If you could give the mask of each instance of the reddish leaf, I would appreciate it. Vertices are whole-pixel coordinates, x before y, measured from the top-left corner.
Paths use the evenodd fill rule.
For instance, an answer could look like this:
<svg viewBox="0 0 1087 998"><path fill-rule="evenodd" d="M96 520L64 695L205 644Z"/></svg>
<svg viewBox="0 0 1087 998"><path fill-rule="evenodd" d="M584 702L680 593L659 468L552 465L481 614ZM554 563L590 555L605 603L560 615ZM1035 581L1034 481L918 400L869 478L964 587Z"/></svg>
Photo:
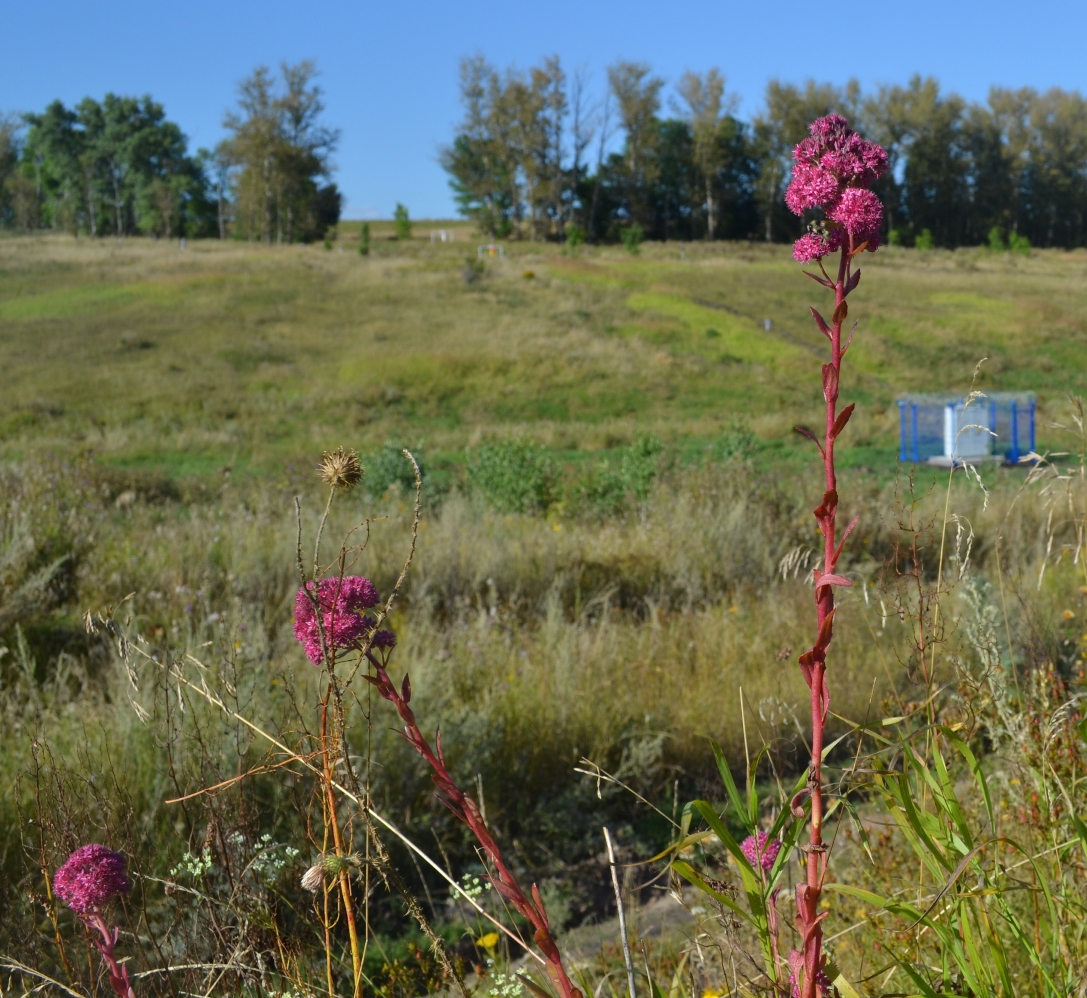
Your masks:
<svg viewBox="0 0 1087 998"><path fill-rule="evenodd" d="M829 289L834 287L833 283L818 275L807 271L802 272L823 286Z"/></svg>
<svg viewBox="0 0 1087 998"><path fill-rule="evenodd" d="M828 325L821 315L814 307L810 307L810 311L815 322L820 331L829 339L831 338L831 331Z"/></svg>
<svg viewBox="0 0 1087 998"><path fill-rule="evenodd" d="M410 680L408 674L405 674L402 685L401 692L401 698L405 703L409 703L411 698L411 689Z"/></svg>
<svg viewBox="0 0 1087 998"><path fill-rule="evenodd" d="M531 884L531 891L532 899L542 922L545 927L549 926L545 908L536 883Z"/></svg>
<svg viewBox="0 0 1087 998"><path fill-rule="evenodd" d="M825 453L822 444L813 432L805 427L798 425L793 427L793 431L815 443L819 450L821 455L825 457Z"/></svg>
<svg viewBox="0 0 1087 998"><path fill-rule="evenodd" d="M832 623L835 610L831 610L824 619L819 632L816 643L813 649L813 658L823 658L832 638Z"/></svg>
<svg viewBox="0 0 1087 998"><path fill-rule="evenodd" d="M844 356L851 345L859 320L854 322L849 335L847 342L840 352Z"/></svg>
<svg viewBox="0 0 1087 998"><path fill-rule="evenodd" d="M847 302L843 299L836 307L833 313L832 318L835 325L838 325L845 320L848 314L848 307Z"/></svg>
<svg viewBox="0 0 1087 998"><path fill-rule="evenodd" d="M836 438L842 432L849 420L856 405L851 403L842 410L837 417L831 431L831 437Z"/></svg>
<svg viewBox="0 0 1087 998"><path fill-rule="evenodd" d="M815 588L817 592L820 588L829 586L848 587L852 587L853 583L848 579L843 576L835 574L823 574L817 579Z"/></svg>
<svg viewBox="0 0 1087 998"><path fill-rule="evenodd" d="M452 814L459 820L463 821L463 816L457 807L447 798L439 792L434 795L441 804L451 811Z"/></svg>
<svg viewBox="0 0 1087 998"><path fill-rule="evenodd" d="M834 554L833 561L833 565L836 565L841 555L846 540L855 527L859 520L859 516L855 516L846 528L843 534L840 542Z"/></svg>
<svg viewBox="0 0 1087 998"><path fill-rule="evenodd" d="M828 404L837 399L839 378L838 372L833 364L824 364L822 367L822 379L824 399Z"/></svg>
<svg viewBox="0 0 1087 998"><path fill-rule="evenodd" d="M859 267L851 276L846 284L845 291L847 294L853 291L858 286L861 274Z"/></svg>
<svg viewBox="0 0 1087 998"><path fill-rule="evenodd" d="M813 511L816 518L821 519L832 515L836 509L838 500L836 490L832 489L824 493L822 504Z"/></svg>
<svg viewBox="0 0 1087 998"><path fill-rule="evenodd" d="M865 250L868 245L868 240L865 240L852 250L848 255L850 259L851 259Z"/></svg>
<svg viewBox="0 0 1087 998"><path fill-rule="evenodd" d="M445 765L441 742L441 738L440 725L436 730L435 743L437 756L442 765Z"/></svg>
<svg viewBox="0 0 1087 998"><path fill-rule="evenodd" d="M507 885L496 876L488 876L487 878L499 893L508 900L515 902L520 901L520 892Z"/></svg>
<svg viewBox="0 0 1087 998"><path fill-rule="evenodd" d="M814 663L814 659L813 652L810 650L803 653L799 658L799 662L803 677L810 690L812 683L812 670Z"/></svg>

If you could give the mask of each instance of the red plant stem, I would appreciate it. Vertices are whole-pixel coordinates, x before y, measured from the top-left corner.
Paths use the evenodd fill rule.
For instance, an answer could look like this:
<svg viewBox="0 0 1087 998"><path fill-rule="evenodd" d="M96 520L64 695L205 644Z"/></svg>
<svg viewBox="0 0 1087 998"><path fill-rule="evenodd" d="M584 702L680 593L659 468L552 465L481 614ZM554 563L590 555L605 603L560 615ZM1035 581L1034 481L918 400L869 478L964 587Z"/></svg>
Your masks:
<svg viewBox="0 0 1087 998"><path fill-rule="evenodd" d="M822 836L824 809L822 790L822 760L825 722L830 700L825 679L827 649L830 644L834 609L834 585L819 585L819 575L834 576L839 553L836 549L836 522L838 502L834 456L835 428L839 417L837 405L842 355L842 326L847 314L846 299L850 289L852 238L842 250L836 280L832 285L835 297L833 320L828 329L832 360L823 369L823 382L826 407L825 433L822 448L825 478L825 490L822 503L814 512L824 539L823 570L816 573L816 591L818 637L812 649L800 658L811 690L812 745L808 787L811 805L810 832L807 848L806 882L796 887L797 919L804 959L802 998L816 998L825 960L822 951L822 921L825 916L819 910L826 865L826 850Z"/></svg>
<svg viewBox="0 0 1087 998"><path fill-rule="evenodd" d="M382 697L394 704L405 726L404 735L416 752L430 765L439 798L473 833L497 871L490 879L495 888L534 929L534 940L544 955L551 980L558 989L562 998L583 998L581 991L571 982L551 933L545 909L536 884L531 885L531 898L526 895L504 862L500 849L488 829L476 802L455 784L444 763L439 732L433 749L422 734L408 702L411 696L410 685L405 676L403 693L398 691L388 675L384 664L371 652L367 652L367 657L374 669L374 675L365 676Z"/></svg>
<svg viewBox="0 0 1087 998"><path fill-rule="evenodd" d="M135 993L130 983L126 967L118 962L113 953L119 939L119 930L116 926L111 929L100 913L93 911L82 916L87 927L98 931L102 938L102 942L95 941L95 945L101 954L106 967L111 988L121 998L135 998Z"/></svg>

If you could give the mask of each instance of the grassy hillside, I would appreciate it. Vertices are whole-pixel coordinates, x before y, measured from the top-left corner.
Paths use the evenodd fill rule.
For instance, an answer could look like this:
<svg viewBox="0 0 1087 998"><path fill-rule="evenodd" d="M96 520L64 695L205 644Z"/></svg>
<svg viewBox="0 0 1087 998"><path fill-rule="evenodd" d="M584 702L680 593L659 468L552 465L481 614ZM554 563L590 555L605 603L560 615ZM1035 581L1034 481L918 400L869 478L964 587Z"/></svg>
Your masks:
<svg viewBox="0 0 1087 998"><path fill-rule="evenodd" d="M467 242L432 246L425 237L404 245L376 237L372 256L361 258L345 235L346 251L208 243L189 245L40 238L0 241L0 360L8 380L0 405L0 452L13 457L43 445L88 445L112 462L153 464L175 475L231 467L263 472L333 442L425 441L430 454L450 461L480 436L525 434L567 452L600 450L648 431L683 448L698 448L737 418L747 421L765 447L791 449L790 426L814 417L818 383L811 377L821 339L804 311L826 293L803 279L785 247L649 245L634 259L622 250L585 248L573 259L553 247L514 245L473 284L463 278ZM979 251L921 253L890 249L866 259L856 315L860 323L844 393L859 405L843 460L872 466L893 461L897 414L892 399L903 390L962 390L983 356L982 386L1038 390L1044 405L1084 386L1087 339L1087 254L992 255Z"/></svg>

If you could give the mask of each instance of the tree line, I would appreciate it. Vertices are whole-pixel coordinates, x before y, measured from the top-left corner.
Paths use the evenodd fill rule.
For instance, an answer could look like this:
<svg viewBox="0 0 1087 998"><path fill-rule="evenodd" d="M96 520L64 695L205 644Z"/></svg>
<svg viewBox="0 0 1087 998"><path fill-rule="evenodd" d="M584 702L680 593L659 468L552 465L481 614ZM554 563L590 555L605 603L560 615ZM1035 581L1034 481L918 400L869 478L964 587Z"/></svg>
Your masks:
<svg viewBox="0 0 1087 998"><path fill-rule="evenodd" d="M0 117L0 223L20 231L51 230L100 236L218 236L273 242L307 241L322 237L339 219L342 195L329 179L338 133L322 124L324 105L314 62L305 61L295 65L282 64L278 76L261 66L239 84L237 105L223 117L228 136L212 150L200 149L190 155L185 135L150 96L139 98L107 94L101 102L89 96L71 108L55 100L43 112Z"/></svg>
<svg viewBox="0 0 1087 998"><path fill-rule="evenodd" d="M737 102L718 69L682 75L666 108L665 81L643 62L620 62L608 68L603 95L591 98L584 72L566 73L556 55L529 69L500 71L478 55L461 62L460 94L465 116L441 156L459 210L494 238L612 241L628 236L684 240L734 238L787 241L802 235L803 223L788 212L783 201L794 146L805 137L808 121L833 112L843 114L862 134L887 148L891 167L875 188L886 206L884 236L892 243L947 246L1014 243L1066 247L1087 245L1087 101L1076 91L992 88L984 105L942 91L935 79L915 76L905 85L888 85L866 94L855 80L846 85L769 83L761 111L749 122L737 117Z"/></svg>
<svg viewBox="0 0 1087 998"><path fill-rule="evenodd" d="M935 79L919 77L865 94L855 80L842 87L817 82L768 84L761 112L743 121L718 69L681 75L666 101L665 81L645 63L623 61L608 68L602 94L592 94L585 71L567 72L556 55L527 70L500 71L479 56L463 60L459 78L464 117L441 157L459 210L493 238L611 241L624 238L793 240L804 226L782 203L794 145L804 137L809 120L836 111L889 151L891 168L876 188L886 207L884 236L891 242L952 247L990 242L1070 247L1087 244L1087 101L1076 91L992 88L984 105L942 91ZM314 63L306 61L273 72L260 66L238 86L237 105L224 116L227 137L212 150L189 151L185 135L155 100L107 94L101 101L88 97L71 108L56 100L41 112L0 118L0 225L22 231L53 230L93 235L218 236L273 242L306 241L323 237L340 216L341 194L330 178L338 132L324 124L324 102Z"/></svg>

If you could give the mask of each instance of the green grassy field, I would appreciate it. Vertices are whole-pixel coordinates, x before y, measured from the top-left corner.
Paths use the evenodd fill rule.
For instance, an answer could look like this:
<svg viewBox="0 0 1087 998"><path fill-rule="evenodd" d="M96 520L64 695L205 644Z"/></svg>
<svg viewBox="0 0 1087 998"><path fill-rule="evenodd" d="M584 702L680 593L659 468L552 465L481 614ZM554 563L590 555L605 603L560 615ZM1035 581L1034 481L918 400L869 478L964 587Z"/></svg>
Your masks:
<svg viewBox="0 0 1087 998"><path fill-rule="evenodd" d="M182 252L173 244L39 238L0 241L0 360L8 380L0 405L0 452L13 458L40 446L88 446L110 462L153 466L174 475L212 472L224 466L259 475L334 442L361 447L390 440L424 443L437 464L455 463L465 448L485 435L527 435L571 455L608 448L647 431L682 449L695 450L741 417L771 452L796 448L788 428L815 417L819 386L811 376L822 339L804 311L826 293L803 277L785 248L750 245L646 246L635 259L621 250L588 248L572 259L553 247L514 245L473 285L461 276L468 242L433 246L421 238L407 245L375 238L374 254L361 259L345 236L346 252L197 242ZM976 251L919 253L891 248L863 261L864 278L854 314L860 321L844 395L859 404L844 462L886 468L895 460L896 394L906 390L964 390L983 356L982 387L1036 390L1045 406L1084 386L1087 343L1087 253L1035 253L1029 258Z"/></svg>
<svg viewBox="0 0 1087 998"><path fill-rule="evenodd" d="M169 931L153 920L173 903L160 886L183 856L231 833L318 848L307 836L312 804L296 779L264 774L178 808L163 802L231 778L269 758L252 733L164 680L159 664L175 661L227 693L239 711L294 744L320 693L290 628L296 581L293 495L301 495L308 541L325 498L312 470L321 452L342 445L370 456L388 442L423 449L428 477L418 552L393 625L401 637L393 672L408 672L427 729L440 722L451 766L464 785L485 791L490 824L542 887L560 926L606 912L610 889L598 860L600 823L611 822L627 859L651 857L669 840L665 825L626 795L574 772L583 756L609 769L667 811L696 796L721 796L707 735L740 770L751 744L771 746L766 779L801 766L806 690L794 661L811 640L812 593L803 576L819 540L810 512L822 490L816 455L790 428L819 420L821 337L805 314L825 298L782 246L644 244L641 252L516 244L469 276L477 238L461 225L456 243L395 242L377 225L369 258L355 252L357 227L345 222L334 249L35 237L0 239L0 785L1 865L0 952L19 952L60 974L51 933L40 928L41 870L90 830L134 857L149 921L171 959L213 963L235 952L235 936L208 934L207 909L175 910ZM1087 384L1087 253L886 250L867 258L850 314L860 322L841 396L859 405L839 448L843 513L862 516L841 567L855 581L837 610L830 677L835 712L849 719L908 713L919 697L907 526L918 527L922 583L935 585L948 472L898 466L898 392L966 390L981 358L980 388L1036 390L1040 447L1079 452L1066 396ZM949 494L940 682L970 660L979 622L1000 619L1009 657L1083 678L1087 584L1079 548L1086 511L1054 475L1024 490L1025 469L983 468L988 495L958 475ZM479 863L461 829L435 804L429 779L378 703L367 721L359 704L347 736L353 752L372 754L375 804L460 875ZM518 513L496 507L477 483L481 444L510 437L534 441L566 482L546 508ZM332 512L326 557L360 518L379 514L360 570L387 592L399 570L411 521L411 495L395 487L351 493ZM383 895L374 899L374 926L394 956L368 964L382 998L413 998L389 968L408 952L402 909ZM129 672L79 618L112 605L148 656ZM255 924L312 925L292 867L290 885L245 916ZM631 463L647 436L661 442L650 477L610 500L603 486ZM416 870L406 853L396 857L453 939L461 938L442 884ZM315 973L321 948L299 928L298 980Z"/></svg>

